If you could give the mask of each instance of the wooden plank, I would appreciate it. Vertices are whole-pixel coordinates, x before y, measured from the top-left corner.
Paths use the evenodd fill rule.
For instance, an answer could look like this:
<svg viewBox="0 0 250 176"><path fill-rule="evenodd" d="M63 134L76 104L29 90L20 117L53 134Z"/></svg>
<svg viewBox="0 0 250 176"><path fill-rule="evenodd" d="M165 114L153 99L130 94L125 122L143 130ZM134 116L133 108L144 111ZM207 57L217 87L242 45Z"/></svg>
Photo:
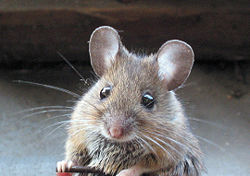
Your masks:
<svg viewBox="0 0 250 176"><path fill-rule="evenodd" d="M237 1L237 4L234 0L203 2L193 0L187 1L167 1L160 0L156 1L144 0L131 1L130 3L121 3L121 1L109 0L105 0L93 1L89 0L81 1L74 0L70 1L44 0L38 0L35 2L27 0L23 0L22 3L15 1L0 1L0 61L5 62L19 60L26 60L30 62L49 61L57 61L61 58L56 54L58 50L71 60L88 60L88 46L87 42L92 31L97 27L103 25L109 25L119 30L123 41L128 48L137 51L155 52L166 40L178 38L187 42L194 48L197 60L213 60L217 59L234 60L250 60L250 9L249 2L244 0Z"/></svg>

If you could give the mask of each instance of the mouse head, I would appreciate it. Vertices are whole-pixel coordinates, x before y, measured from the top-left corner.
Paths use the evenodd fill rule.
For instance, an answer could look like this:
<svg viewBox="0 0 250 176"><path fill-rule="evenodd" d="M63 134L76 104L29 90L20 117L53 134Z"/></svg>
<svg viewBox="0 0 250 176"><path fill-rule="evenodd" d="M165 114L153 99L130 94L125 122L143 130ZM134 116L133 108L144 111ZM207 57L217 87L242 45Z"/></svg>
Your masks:
<svg viewBox="0 0 250 176"><path fill-rule="evenodd" d="M96 106L92 111L96 111L95 118L99 121L101 126L100 133L107 138L119 141L126 141L131 140L145 132L143 131L158 125L176 120L181 110L180 105L174 97L172 91L182 85L189 75L194 61L194 54L192 48L187 44L179 40L174 40L168 41L161 46L157 53L147 56L138 56L128 52L126 48L122 45L118 32L114 29L107 26L97 28L92 34L89 43L89 49L92 67L95 72L100 78L98 81L84 98Z"/></svg>

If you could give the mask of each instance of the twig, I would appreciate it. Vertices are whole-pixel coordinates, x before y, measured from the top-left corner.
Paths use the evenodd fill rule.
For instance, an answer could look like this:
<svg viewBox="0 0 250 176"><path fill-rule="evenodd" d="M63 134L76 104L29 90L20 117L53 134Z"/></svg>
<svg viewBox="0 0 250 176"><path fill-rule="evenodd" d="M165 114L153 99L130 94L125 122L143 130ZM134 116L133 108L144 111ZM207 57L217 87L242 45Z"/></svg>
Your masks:
<svg viewBox="0 0 250 176"><path fill-rule="evenodd" d="M67 167L65 172L76 173L94 173L101 174L103 176L109 176L111 175L104 174L102 171L94 169L94 168L83 166L85 167L81 166L75 166L71 167L70 169L67 169ZM57 173L57 169L56 167L56 171Z"/></svg>

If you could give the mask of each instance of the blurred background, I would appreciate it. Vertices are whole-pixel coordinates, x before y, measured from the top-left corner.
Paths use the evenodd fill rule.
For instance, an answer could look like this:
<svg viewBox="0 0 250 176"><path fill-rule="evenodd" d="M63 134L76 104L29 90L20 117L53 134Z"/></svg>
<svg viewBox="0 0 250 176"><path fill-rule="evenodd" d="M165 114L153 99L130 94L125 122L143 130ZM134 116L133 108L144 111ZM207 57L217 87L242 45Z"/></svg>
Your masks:
<svg viewBox="0 0 250 176"><path fill-rule="evenodd" d="M192 72L184 87L176 91L177 95L184 105L194 134L198 136L204 155L204 162L208 171L202 175L215 176L232 176L239 175L246 176L250 175L250 84L250 2L246 0L210 0L206 1L192 0L80 0L26 0L18 1L0 0L0 165L1 175L55 175L56 162L64 158L64 143L66 139L66 130L63 121L67 120L77 99L71 95L39 85L29 84L33 82L64 88L81 95L85 92L90 85L94 75L89 63L88 42L90 35L94 29L102 25L108 25L116 28L119 32L123 42L130 51L141 53L147 53L156 52L165 41L172 39L184 40L193 47L196 57L196 61ZM62 55L73 64L88 82L84 83L60 55ZM21 83L15 80L29 81Z"/></svg>

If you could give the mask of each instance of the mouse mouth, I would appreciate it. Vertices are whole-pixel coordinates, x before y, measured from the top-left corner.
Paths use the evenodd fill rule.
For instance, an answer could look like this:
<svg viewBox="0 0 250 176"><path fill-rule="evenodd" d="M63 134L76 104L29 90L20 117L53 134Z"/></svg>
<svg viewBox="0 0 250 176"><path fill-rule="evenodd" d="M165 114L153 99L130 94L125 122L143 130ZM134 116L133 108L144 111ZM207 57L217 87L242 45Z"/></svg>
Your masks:
<svg viewBox="0 0 250 176"><path fill-rule="evenodd" d="M134 140L135 138L136 137L132 134L128 135L127 135L120 137L122 138L115 138L111 137L108 139L114 140L112 141L123 142L130 142Z"/></svg>

